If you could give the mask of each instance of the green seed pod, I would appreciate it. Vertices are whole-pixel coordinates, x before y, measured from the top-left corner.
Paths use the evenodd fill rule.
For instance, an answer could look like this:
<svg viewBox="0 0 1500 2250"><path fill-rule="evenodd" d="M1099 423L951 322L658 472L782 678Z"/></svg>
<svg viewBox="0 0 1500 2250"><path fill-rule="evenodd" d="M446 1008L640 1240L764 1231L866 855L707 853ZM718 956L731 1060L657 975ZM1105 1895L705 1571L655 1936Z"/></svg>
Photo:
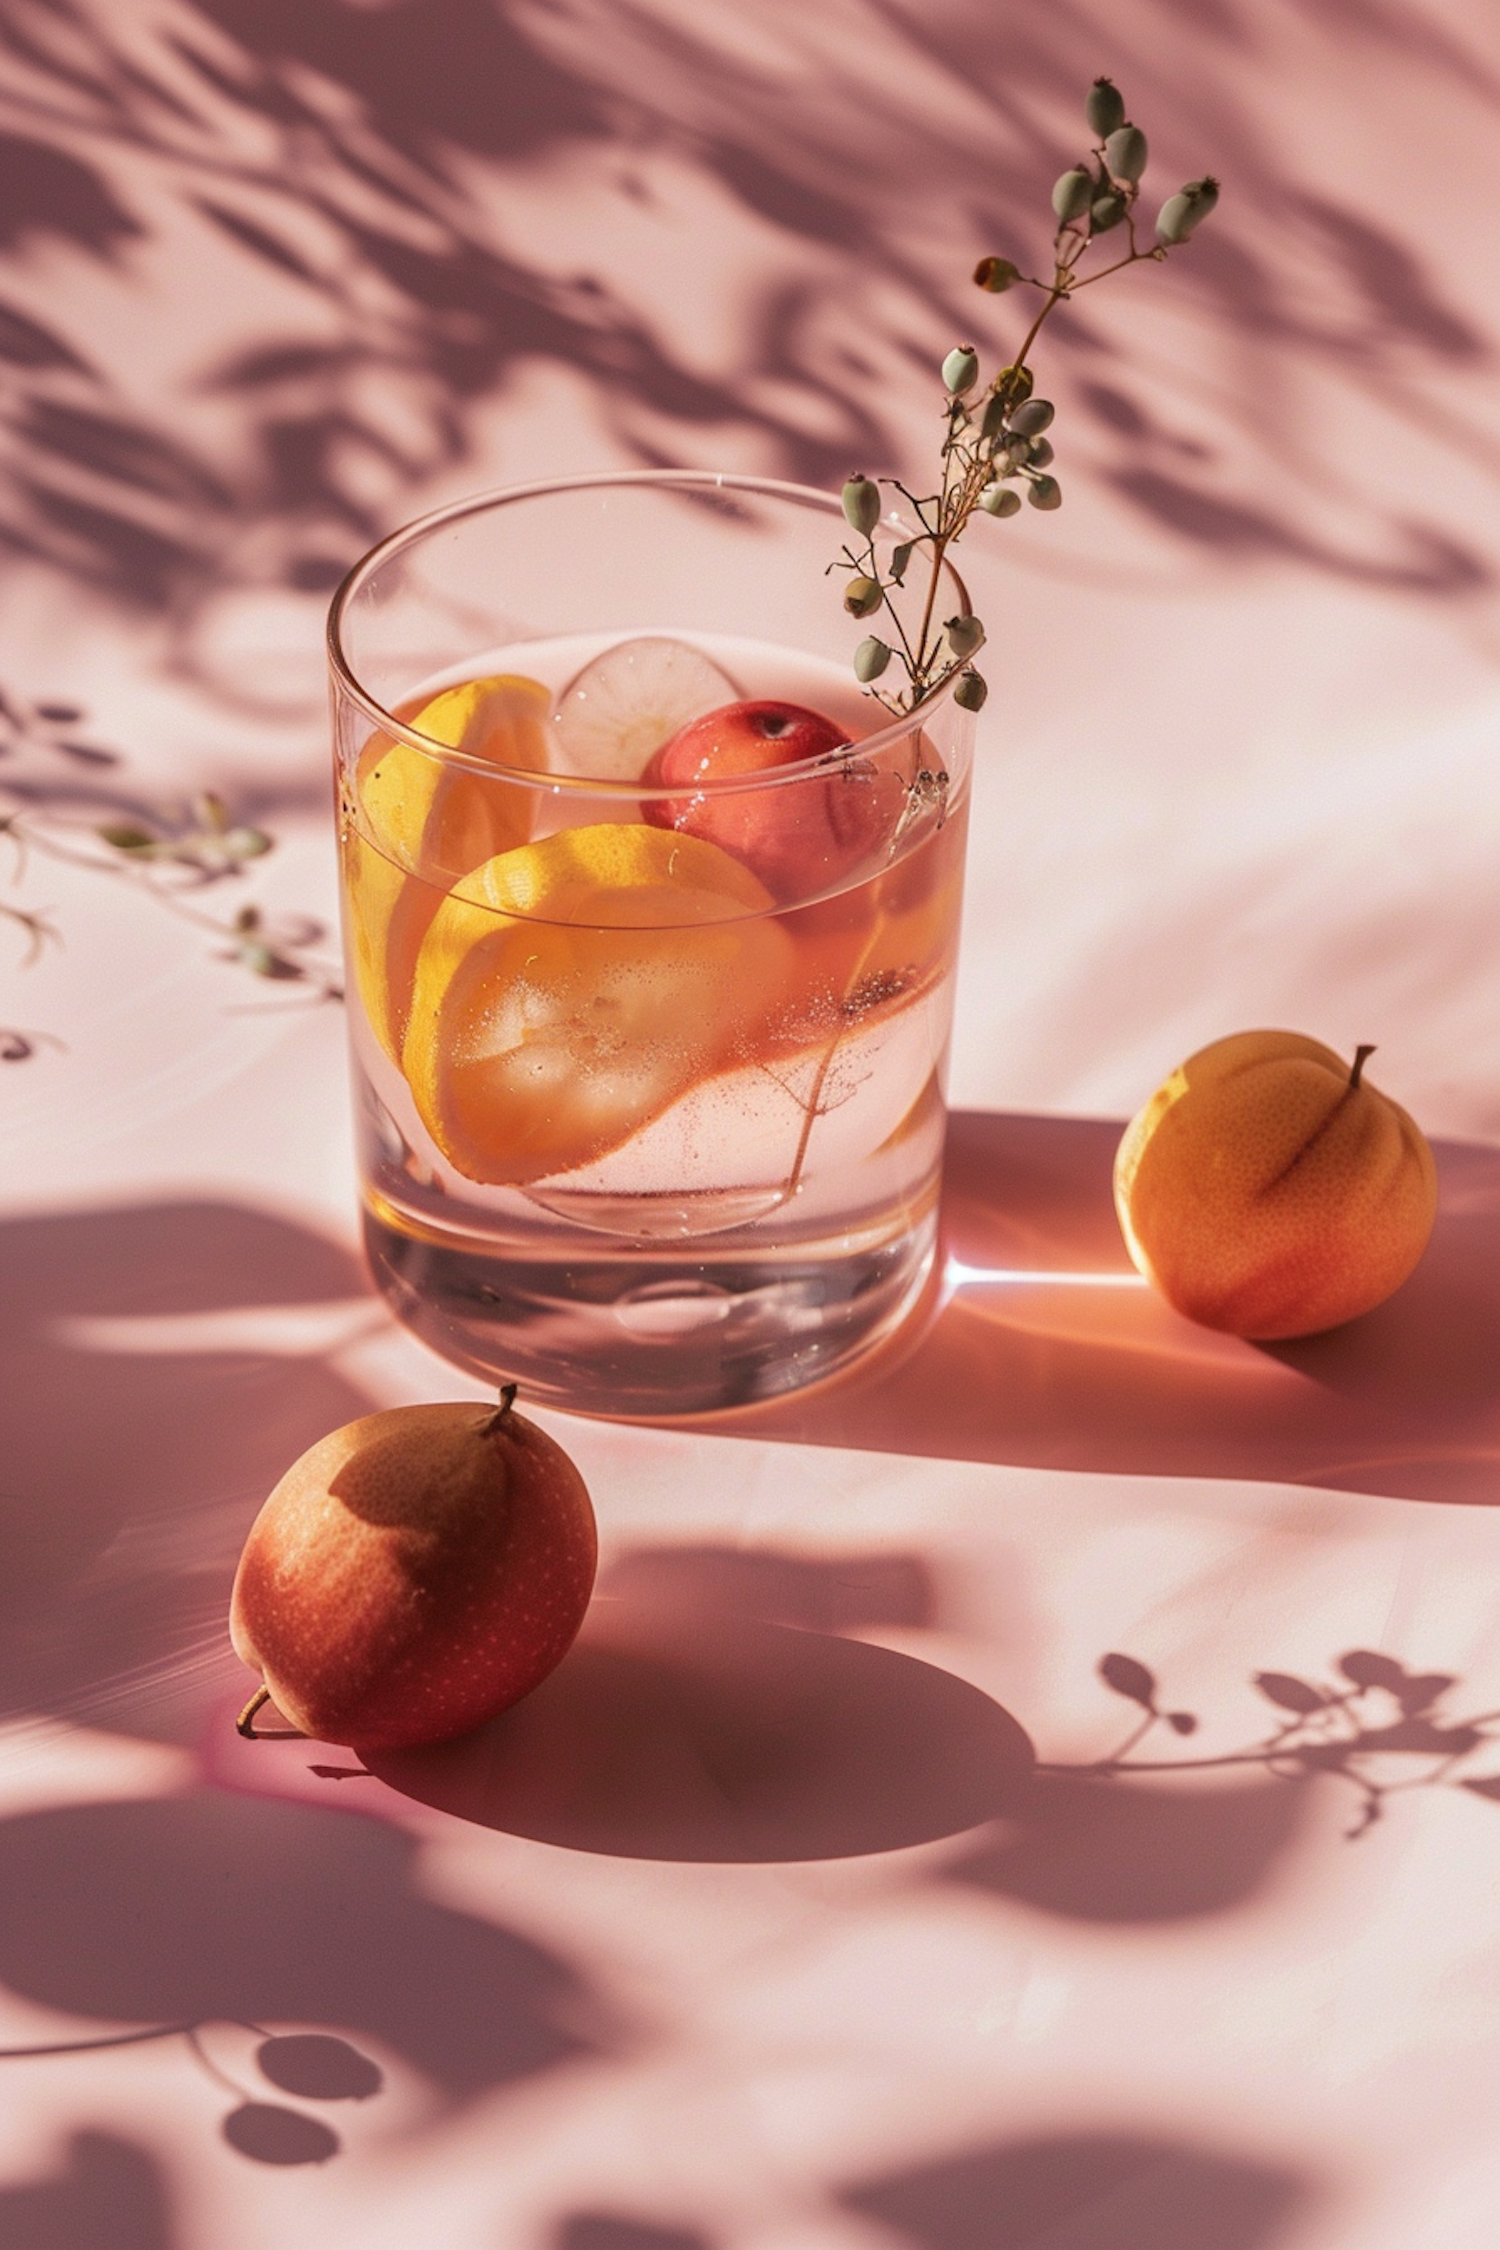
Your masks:
<svg viewBox="0 0 1500 2250"><path fill-rule="evenodd" d="M846 519L854 530L868 537L878 525L882 506L879 488L874 480L860 472L853 472L842 488L841 502Z"/></svg>
<svg viewBox="0 0 1500 2250"><path fill-rule="evenodd" d="M1087 211L1095 185L1092 174L1084 168L1078 167L1069 170L1059 177L1052 190L1052 205L1058 221L1064 225L1079 218Z"/></svg>
<svg viewBox="0 0 1500 2250"><path fill-rule="evenodd" d="M223 848L233 859L242 860L263 856L274 848L274 839L266 832L253 826L236 826L229 829L222 837Z"/></svg>
<svg viewBox="0 0 1500 2250"><path fill-rule="evenodd" d="M878 581L862 575L850 578L844 593L844 606L852 616L861 617L871 614L881 606L883 591Z"/></svg>
<svg viewBox="0 0 1500 2250"><path fill-rule="evenodd" d="M857 679L863 684L869 684L881 676L889 664L892 652L888 645L873 635L862 641L854 652L853 669Z"/></svg>
<svg viewBox="0 0 1500 2250"><path fill-rule="evenodd" d="M258 940L247 940L238 947L239 958L245 967L257 975L268 978L277 976L281 971L282 965L278 957L270 947Z"/></svg>
<svg viewBox="0 0 1500 2250"><path fill-rule="evenodd" d="M1217 203L1219 190L1216 179L1209 177L1187 184L1164 204L1156 222L1157 239L1166 245L1173 245L1187 240L1201 220L1208 216Z"/></svg>
<svg viewBox="0 0 1500 2250"><path fill-rule="evenodd" d="M971 614L946 620L945 631L949 646L954 656L962 663L982 646L985 638L984 628L980 620Z"/></svg>
<svg viewBox="0 0 1500 2250"><path fill-rule="evenodd" d="M1013 262L992 254L980 260L974 271L972 278L976 285L990 293L1000 293L1009 289L1021 278L1019 270Z"/></svg>
<svg viewBox="0 0 1500 2250"><path fill-rule="evenodd" d="M1016 434L1029 438L1039 436L1054 420L1055 408L1051 401L1033 397L1019 405L1010 417L1010 427Z"/></svg>
<svg viewBox="0 0 1500 2250"><path fill-rule="evenodd" d="M977 712L983 707L988 695L987 683L979 673L970 668L962 673L954 690L954 701L961 708L970 712Z"/></svg>
<svg viewBox="0 0 1500 2250"><path fill-rule="evenodd" d="M1029 367L1011 365L1002 369L996 378L994 388L996 395L1004 401L1008 408L1029 398L1034 386L1034 380Z"/></svg>
<svg viewBox="0 0 1500 2250"><path fill-rule="evenodd" d="M1022 504L1020 494L1014 487L998 482L987 487L981 494L978 504L980 508L994 517L1003 519L1019 511Z"/></svg>
<svg viewBox="0 0 1500 2250"><path fill-rule="evenodd" d="M1125 216L1128 207L1126 198L1120 194L1112 191L1093 202L1090 214L1092 233L1102 233L1108 231L1121 222Z"/></svg>
<svg viewBox="0 0 1500 2250"><path fill-rule="evenodd" d="M1029 465L1038 469L1046 469L1055 457L1053 448L1049 440L1043 437L1031 441L1029 448Z"/></svg>
<svg viewBox="0 0 1500 2250"><path fill-rule="evenodd" d="M1110 177L1118 181L1138 183L1146 167L1148 155L1147 139L1140 128L1127 124L1110 133L1104 142L1104 158Z"/></svg>
<svg viewBox="0 0 1500 2250"><path fill-rule="evenodd" d="M154 851L157 840L151 833L137 826L126 824L106 824L97 828L95 834L114 849L129 853L142 853Z"/></svg>
<svg viewBox="0 0 1500 2250"><path fill-rule="evenodd" d="M977 379L979 366L977 354L972 346L966 345L952 349L942 364L942 379L949 394L956 398L968 392Z"/></svg>
<svg viewBox="0 0 1500 2250"><path fill-rule="evenodd" d="M1088 124L1098 139L1102 141L1124 124L1126 115L1123 98L1109 77L1099 77L1093 83L1086 98L1085 113Z"/></svg>
<svg viewBox="0 0 1500 2250"><path fill-rule="evenodd" d="M1055 478L1046 473L1030 479L1027 496L1032 506L1044 510L1053 510L1061 505L1062 497L1060 486Z"/></svg>

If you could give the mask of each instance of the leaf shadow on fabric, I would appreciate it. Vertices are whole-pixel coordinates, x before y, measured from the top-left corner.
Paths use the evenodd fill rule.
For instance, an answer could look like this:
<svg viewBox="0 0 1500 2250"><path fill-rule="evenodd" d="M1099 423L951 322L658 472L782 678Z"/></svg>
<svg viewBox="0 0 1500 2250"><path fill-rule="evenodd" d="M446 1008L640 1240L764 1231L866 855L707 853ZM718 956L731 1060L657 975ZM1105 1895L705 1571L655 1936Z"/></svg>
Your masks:
<svg viewBox="0 0 1500 2250"><path fill-rule="evenodd" d="M251 1519L285 1468L313 1441L371 1404L318 1350L256 1350L256 1321L275 1323L324 1307L332 1319L358 1319L369 1285L351 1253L284 1216L224 1201L184 1200L30 1215L0 1223L0 1699L12 1709L53 1711L138 1733L193 1740L207 1706L241 1675L229 1652L225 1622L232 1571ZM213 1324L228 1316L252 1338L251 1346L225 1346Z"/></svg>
<svg viewBox="0 0 1500 2250"><path fill-rule="evenodd" d="M1201 2147L1105 2131L1038 2137L955 2157L846 2189L841 2199L847 2207L923 2250L1018 2250L1045 2240L1075 2250L1266 2250L1309 2199L1311 2183L1288 2169Z"/></svg>
<svg viewBox="0 0 1500 2250"><path fill-rule="evenodd" d="M60 1807L0 1821L0 1981L33 2002L99 2024L206 2023L317 2026L372 2040L404 2060L454 2103L621 2042L621 2031L572 1970L527 1938L426 1899L415 1882L416 1843L389 1825L350 1813L200 1790L180 1797Z"/></svg>

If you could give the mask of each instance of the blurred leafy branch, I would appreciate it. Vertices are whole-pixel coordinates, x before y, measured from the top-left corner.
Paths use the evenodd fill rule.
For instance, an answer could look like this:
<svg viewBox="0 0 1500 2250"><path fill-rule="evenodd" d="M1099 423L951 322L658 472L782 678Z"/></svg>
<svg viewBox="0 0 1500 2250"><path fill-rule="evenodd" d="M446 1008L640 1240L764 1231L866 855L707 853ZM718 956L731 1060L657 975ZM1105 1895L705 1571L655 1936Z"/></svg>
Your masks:
<svg viewBox="0 0 1500 2250"><path fill-rule="evenodd" d="M1197 1758L1147 1759L1132 1754L1161 1725L1182 1737L1197 1732L1200 1720L1190 1711L1163 1708L1156 1677L1139 1659L1114 1651L1102 1657L1097 1670L1105 1685L1141 1712L1124 1739L1104 1758L1081 1765L1044 1765L1040 1771L1090 1775L1105 1781L1131 1774L1189 1772L1256 1766L1283 1780L1330 1773L1357 1789L1361 1804L1349 1836L1360 1836L1381 1818L1387 1798L1399 1792L1453 1782L1473 1794L1500 1803L1500 1775L1459 1771L1476 1752L1500 1742L1500 1709L1458 1717L1440 1710L1446 1696L1460 1683L1453 1674L1409 1672L1399 1661L1380 1652L1356 1649L1337 1658L1335 1680L1320 1682L1277 1671L1258 1671L1252 1685L1282 1717L1268 1734L1240 1750Z"/></svg>
<svg viewBox="0 0 1500 2250"><path fill-rule="evenodd" d="M169 913L223 942L219 957L269 981L297 984L317 1000L343 997L338 973L318 951L326 936L322 925L308 916L268 918L258 903L245 902L226 918L196 904L199 893L243 877L249 864L273 850L276 839L265 829L235 818L229 806L213 792L199 793L189 804L92 821L56 808L70 799L36 777L50 765L117 769L121 756L79 736L85 713L75 705L58 702L29 704L0 690L0 762L32 752L28 775L0 770L0 838L10 847L8 864L0 873L0 920L20 935L20 967L33 966L49 946L64 943L52 908L29 905L18 894L38 858L125 882L145 892ZM0 1062L20 1062L61 1043L50 1033L0 1025Z"/></svg>

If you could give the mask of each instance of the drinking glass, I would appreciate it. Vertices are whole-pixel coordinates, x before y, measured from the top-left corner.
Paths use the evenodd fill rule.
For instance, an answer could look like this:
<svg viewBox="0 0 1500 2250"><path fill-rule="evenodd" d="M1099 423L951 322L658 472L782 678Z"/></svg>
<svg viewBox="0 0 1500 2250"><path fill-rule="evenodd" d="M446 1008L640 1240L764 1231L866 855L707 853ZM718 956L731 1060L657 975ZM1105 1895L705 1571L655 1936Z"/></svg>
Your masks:
<svg viewBox="0 0 1500 2250"><path fill-rule="evenodd" d="M401 1320L455 1364L576 1412L652 1419L729 1407L829 1376L891 1332L919 1295L933 1258L973 720L945 690L900 719L857 687L849 661L864 628L844 613L832 564L848 536L836 496L754 477L644 471L553 480L471 498L432 513L376 546L339 589L330 622L345 937L365 1240L374 1278ZM939 616L970 607L951 571Z"/></svg>

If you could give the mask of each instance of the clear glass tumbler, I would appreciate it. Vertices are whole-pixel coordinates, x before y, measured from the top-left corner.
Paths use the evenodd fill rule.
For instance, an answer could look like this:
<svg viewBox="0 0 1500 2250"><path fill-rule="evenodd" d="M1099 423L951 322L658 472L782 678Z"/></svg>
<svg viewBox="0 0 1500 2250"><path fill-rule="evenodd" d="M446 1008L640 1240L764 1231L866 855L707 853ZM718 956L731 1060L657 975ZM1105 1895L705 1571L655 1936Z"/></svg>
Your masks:
<svg viewBox="0 0 1500 2250"><path fill-rule="evenodd" d="M919 1295L933 1256L973 721L945 692L898 720L854 684L849 656L866 629L845 616L830 565L847 536L835 496L755 478L650 471L517 487L440 509L374 548L338 592L330 621L346 944L366 1245L376 1281L401 1319L457 1366L520 1386L531 1400L590 1413L653 1419L732 1406L827 1376L890 1332Z"/></svg>

